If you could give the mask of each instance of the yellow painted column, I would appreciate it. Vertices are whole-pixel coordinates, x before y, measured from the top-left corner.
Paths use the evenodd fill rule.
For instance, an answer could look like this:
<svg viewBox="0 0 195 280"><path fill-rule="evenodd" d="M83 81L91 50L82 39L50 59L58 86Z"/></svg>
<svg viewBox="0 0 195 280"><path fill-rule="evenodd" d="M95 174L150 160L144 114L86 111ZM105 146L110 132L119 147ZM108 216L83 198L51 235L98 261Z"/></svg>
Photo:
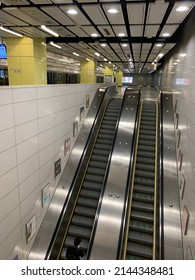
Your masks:
<svg viewBox="0 0 195 280"><path fill-rule="evenodd" d="M81 62L81 70L80 83L85 83L83 84L92 83L96 83L96 78L95 69L94 65L95 67L94 61L87 61L85 62Z"/></svg>
<svg viewBox="0 0 195 280"><path fill-rule="evenodd" d="M112 83L113 82L114 72L112 68L106 66L104 70L104 79L105 83Z"/></svg>
<svg viewBox="0 0 195 280"><path fill-rule="evenodd" d="M20 38L16 38L10 37L6 39L6 43L8 59L8 71L9 85L34 85L47 84L47 69L46 48L45 39L39 38L25 38L27 37Z"/></svg>
<svg viewBox="0 0 195 280"><path fill-rule="evenodd" d="M122 85L122 81L123 73L121 70L117 72L116 77L116 83L120 88Z"/></svg>

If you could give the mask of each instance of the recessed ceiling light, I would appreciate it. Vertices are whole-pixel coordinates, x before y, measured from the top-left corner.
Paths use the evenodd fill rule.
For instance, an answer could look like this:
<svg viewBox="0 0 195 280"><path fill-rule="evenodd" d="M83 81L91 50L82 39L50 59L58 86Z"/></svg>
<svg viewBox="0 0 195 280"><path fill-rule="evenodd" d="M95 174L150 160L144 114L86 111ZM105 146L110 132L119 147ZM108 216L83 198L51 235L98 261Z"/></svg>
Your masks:
<svg viewBox="0 0 195 280"><path fill-rule="evenodd" d="M104 61L107 61L106 57L105 59L104 57Z"/></svg>
<svg viewBox="0 0 195 280"><path fill-rule="evenodd" d="M108 13L114 14L118 13L118 10L116 8L112 8L108 10Z"/></svg>
<svg viewBox="0 0 195 280"><path fill-rule="evenodd" d="M180 54L181 57L185 57L186 55L186 53L184 53Z"/></svg>
<svg viewBox="0 0 195 280"><path fill-rule="evenodd" d="M171 35L168 33L163 33L162 36L165 37L169 37Z"/></svg>
<svg viewBox="0 0 195 280"><path fill-rule="evenodd" d="M165 54L162 53L159 53L158 56L161 57Z"/></svg>
<svg viewBox="0 0 195 280"><path fill-rule="evenodd" d="M160 44L156 44L156 47L161 47L163 45L159 43Z"/></svg>
<svg viewBox="0 0 195 280"><path fill-rule="evenodd" d="M123 33L119 33L118 36L120 37L124 37L126 35Z"/></svg>
<svg viewBox="0 0 195 280"><path fill-rule="evenodd" d="M96 57L97 56L99 56L101 55L97 52L95 52Z"/></svg>
<svg viewBox="0 0 195 280"><path fill-rule="evenodd" d="M98 37L98 34L97 33L93 33L92 32L91 37Z"/></svg>
<svg viewBox="0 0 195 280"><path fill-rule="evenodd" d="M180 7L176 8L176 11L181 12L189 10L189 7L185 6L178 6Z"/></svg>
<svg viewBox="0 0 195 280"><path fill-rule="evenodd" d="M86 58L87 61L92 61L90 59Z"/></svg>
<svg viewBox="0 0 195 280"><path fill-rule="evenodd" d="M75 15L79 13L74 9L70 9L66 11L68 12L66 13L73 15Z"/></svg>
<svg viewBox="0 0 195 280"><path fill-rule="evenodd" d="M101 45L102 47L106 47L108 45L106 43L102 43Z"/></svg>
<svg viewBox="0 0 195 280"><path fill-rule="evenodd" d="M123 47L127 47L128 45L129 44L124 44L126 43L122 44Z"/></svg>

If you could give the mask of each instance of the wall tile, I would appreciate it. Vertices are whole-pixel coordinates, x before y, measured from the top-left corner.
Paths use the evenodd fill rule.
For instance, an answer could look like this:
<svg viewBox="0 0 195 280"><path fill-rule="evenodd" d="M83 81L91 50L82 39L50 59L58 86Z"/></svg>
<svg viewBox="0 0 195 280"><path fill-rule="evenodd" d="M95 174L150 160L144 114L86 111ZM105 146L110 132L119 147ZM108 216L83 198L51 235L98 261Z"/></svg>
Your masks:
<svg viewBox="0 0 195 280"><path fill-rule="evenodd" d="M14 128L9 128L11 129L4 130L0 132L0 152L1 152L15 145L15 137Z"/></svg>
<svg viewBox="0 0 195 280"><path fill-rule="evenodd" d="M39 157L38 153L37 153L23 162L19 165L18 166L18 175L19 183L23 182L25 179L32 175L35 171L39 170Z"/></svg>
<svg viewBox="0 0 195 280"><path fill-rule="evenodd" d="M36 88L34 87L18 87L13 89L13 99L15 103L20 102L28 101L37 99L37 95Z"/></svg>
<svg viewBox="0 0 195 280"><path fill-rule="evenodd" d="M54 142L54 128L52 128L48 130L43 132L44 133L39 134L39 150L41 150L45 148L50 145L50 144Z"/></svg>
<svg viewBox="0 0 195 280"><path fill-rule="evenodd" d="M13 105L3 105L5 106L0 106L0 131L10 128L14 126L14 118L13 109Z"/></svg>
<svg viewBox="0 0 195 280"><path fill-rule="evenodd" d="M0 87L2 88L1 91L0 105L4 105L13 103L13 101L12 88L7 87L9 88Z"/></svg>
<svg viewBox="0 0 195 280"><path fill-rule="evenodd" d="M67 90L67 88L66 90L67 86L66 84L66 88L64 85L58 85L53 87L54 97L57 96L63 95L64 96L66 94Z"/></svg>
<svg viewBox="0 0 195 280"><path fill-rule="evenodd" d="M12 231L20 222L20 210L18 205L13 211L9 213L9 214L0 224L0 244L6 239L7 235L7 233Z"/></svg>
<svg viewBox="0 0 195 280"><path fill-rule="evenodd" d="M42 184L44 180L50 176L50 174L53 174L54 177L54 162L52 158L51 160L50 160L40 168L40 183Z"/></svg>
<svg viewBox="0 0 195 280"><path fill-rule="evenodd" d="M29 177L19 185L19 191L20 201L22 201L39 186L39 171L37 171Z"/></svg>
<svg viewBox="0 0 195 280"><path fill-rule="evenodd" d="M66 118L66 111L64 110L59 112L58 112L54 114L54 122L55 126L64 122L65 122Z"/></svg>
<svg viewBox="0 0 195 280"><path fill-rule="evenodd" d="M35 99L34 101L30 101L18 103L14 104L14 111L15 125L19 125L33 120L37 119L37 102Z"/></svg>
<svg viewBox="0 0 195 280"><path fill-rule="evenodd" d="M16 166L16 151L15 146L1 153L0 154L0 176L4 174Z"/></svg>
<svg viewBox="0 0 195 280"><path fill-rule="evenodd" d="M37 135L38 133L38 124L37 120L36 120L23 124L19 125L15 127L16 139L16 144L20 143L21 142L25 141L32 137Z"/></svg>
<svg viewBox="0 0 195 280"><path fill-rule="evenodd" d="M34 136L36 137L33 137L28 140L21 143L16 146L17 152L17 156L18 164L19 164L31 157L38 152L38 136Z"/></svg>
<svg viewBox="0 0 195 280"><path fill-rule="evenodd" d="M0 208L0 221L1 221L11 212L19 205L18 188L15 188L4 197L1 199Z"/></svg>
<svg viewBox="0 0 195 280"><path fill-rule="evenodd" d="M39 198L41 195L39 187L37 187L25 200L21 202L20 206L21 214L21 219L23 220L31 211L35 209L36 202Z"/></svg>
<svg viewBox="0 0 195 280"><path fill-rule="evenodd" d="M53 98L49 98L45 99L42 99L38 100L38 117L40 118L48 115L53 114Z"/></svg>
<svg viewBox="0 0 195 280"><path fill-rule="evenodd" d="M67 131L67 127L66 123L68 122L65 122L56 126L55 127L55 131L54 133L55 137L55 141L65 135Z"/></svg>
<svg viewBox="0 0 195 280"><path fill-rule="evenodd" d="M65 108L66 103L66 99L65 96L57 96L59 97L54 97L54 111L55 113L61 111L63 111Z"/></svg>
<svg viewBox="0 0 195 280"><path fill-rule="evenodd" d="M10 191L11 191L18 185L17 168L14 168L2 176L0 178L0 199L7 195Z"/></svg>
<svg viewBox="0 0 195 280"><path fill-rule="evenodd" d="M42 166L48 161L52 158L54 157L54 144L51 144L51 145L44 149L40 151L40 166Z"/></svg>
<svg viewBox="0 0 195 280"><path fill-rule="evenodd" d="M53 86L40 86L42 87L37 87L37 95L38 99L53 97Z"/></svg>
<svg viewBox="0 0 195 280"><path fill-rule="evenodd" d="M47 116L46 116L38 119L38 127L39 133L43 133L42 132L51 128L54 126L54 115L52 114Z"/></svg>
<svg viewBox="0 0 195 280"><path fill-rule="evenodd" d="M8 234L6 239L0 244L0 259L3 260L7 259L9 255L10 255L13 250L15 250L18 245L21 241L21 228L19 224L12 232Z"/></svg>

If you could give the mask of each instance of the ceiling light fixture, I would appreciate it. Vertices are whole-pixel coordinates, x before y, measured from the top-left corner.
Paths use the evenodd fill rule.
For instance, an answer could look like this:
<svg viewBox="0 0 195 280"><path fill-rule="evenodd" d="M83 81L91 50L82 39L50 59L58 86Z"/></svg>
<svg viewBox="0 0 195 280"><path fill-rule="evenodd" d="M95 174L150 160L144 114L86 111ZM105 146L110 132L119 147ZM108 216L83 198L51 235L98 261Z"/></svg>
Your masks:
<svg viewBox="0 0 195 280"><path fill-rule="evenodd" d="M126 43L122 44L123 47L127 47L128 45L129 44L124 44Z"/></svg>
<svg viewBox="0 0 195 280"><path fill-rule="evenodd" d="M189 7L185 6L180 6L177 8L176 9L177 12L181 12L189 10Z"/></svg>
<svg viewBox="0 0 195 280"><path fill-rule="evenodd" d="M91 37L98 37L98 34L97 33L93 33L92 32Z"/></svg>
<svg viewBox="0 0 195 280"><path fill-rule="evenodd" d="M66 11L68 12L66 13L73 15L79 14L77 13L79 12L74 9L70 9Z"/></svg>
<svg viewBox="0 0 195 280"><path fill-rule="evenodd" d="M162 44L158 43L160 44L156 44L156 47L162 47Z"/></svg>
<svg viewBox="0 0 195 280"><path fill-rule="evenodd" d="M108 45L104 43L101 44L102 47L106 47Z"/></svg>
<svg viewBox="0 0 195 280"><path fill-rule="evenodd" d="M86 58L87 61L92 61L90 59Z"/></svg>
<svg viewBox="0 0 195 280"><path fill-rule="evenodd" d="M56 37L59 37L59 35L55 32L50 29L44 25L41 25L41 29L42 29L52 35Z"/></svg>
<svg viewBox="0 0 195 280"><path fill-rule="evenodd" d="M108 61L105 57L104 60L104 61Z"/></svg>
<svg viewBox="0 0 195 280"><path fill-rule="evenodd" d="M118 10L115 8L111 8L107 11L109 12L107 13L114 14L118 13Z"/></svg>
<svg viewBox="0 0 195 280"><path fill-rule="evenodd" d="M169 37L171 35L168 33L163 33L162 36L165 37Z"/></svg>
<svg viewBox="0 0 195 280"><path fill-rule="evenodd" d="M186 53L184 53L180 54L181 57L185 57L186 55Z"/></svg>
<svg viewBox="0 0 195 280"><path fill-rule="evenodd" d="M8 33L10 33L19 37L23 37L24 36L20 34L9 29L5 28L2 26L0 26L0 30L4 31Z"/></svg>
<svg viewBox="0 0 195 280"><path fill-rule="evenodd" d="M119 33L118 36L120 37L124 37L126 35L123 33Z"/></svg>
<svg viewBox="0 0 195 280"><path fill-rule="evenodd" d="M78 53L74 52L73 51L73 55L78 56L80 56Z"/></svg>
<svg viewBox="0 0 195 280"><path fill-rule="evenodd" d="M95 52L95 55L99 57L101 55L97 52Z"/></svg>
<svg viewBox="0 0 195 280"><path fill-rule="evenodd" d="M51 45L57 48L62 49L62 47L56 44L52 41L51 40L50 45Z"/></svg>

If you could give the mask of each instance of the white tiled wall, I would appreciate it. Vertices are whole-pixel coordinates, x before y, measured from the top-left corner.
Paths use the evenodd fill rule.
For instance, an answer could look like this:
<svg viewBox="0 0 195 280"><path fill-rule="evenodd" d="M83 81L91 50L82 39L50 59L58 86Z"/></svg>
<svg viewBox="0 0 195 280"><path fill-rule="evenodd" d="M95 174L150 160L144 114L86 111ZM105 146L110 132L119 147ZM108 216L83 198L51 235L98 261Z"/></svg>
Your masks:
<svg viewBox="0 0 195 280"><path fill-rule="evenodd" d="M51 187L51 192L53 193L60 177L54 178L54 162L60 158L62 163L62 170L68 158L64 156L64 141L70 137L72 147L75 141L72 130L72 123L79 115L81 107L85 106L86 95L90 95L90 102L91 102L98 87L102 86L102 84L94 84L88 85L80 84L78 85L60 85L36 86L1 87L0 90L0 259L11 259L17 255L19 259L26 259L33 242L34 237L27 244L26 237L26 224L35 214L37 231L43 219L47 208L42 208L42 193L41 191L46 184L50 183ZM88 110L85 107L85 116ZM83 123L79 123L80 128Z"/></svg>
<svg viewBox="0 0 195 280"><path fill-rule="evenodd" d="M183 161L181 170L179 170L179 179L182 173L186 179L185 184L184 195L181 199L181 217L184 221L183 210L185 205L187 207L189 214L189 219L186 234L183 234L184 256L185 260L191 258L195 259L195 182L195 111L195 31L190 37L186 34L178 47L163 69L163 73L162 86L166 86L175 90L174 103L178 100L177 110L176 111L179 115L179 124L178 128L181 132L181 138L180 145L178 149L178 154L180 149L183 153ZM191 31L194 24L190 26L186 27L186 32Z"/></svg>

